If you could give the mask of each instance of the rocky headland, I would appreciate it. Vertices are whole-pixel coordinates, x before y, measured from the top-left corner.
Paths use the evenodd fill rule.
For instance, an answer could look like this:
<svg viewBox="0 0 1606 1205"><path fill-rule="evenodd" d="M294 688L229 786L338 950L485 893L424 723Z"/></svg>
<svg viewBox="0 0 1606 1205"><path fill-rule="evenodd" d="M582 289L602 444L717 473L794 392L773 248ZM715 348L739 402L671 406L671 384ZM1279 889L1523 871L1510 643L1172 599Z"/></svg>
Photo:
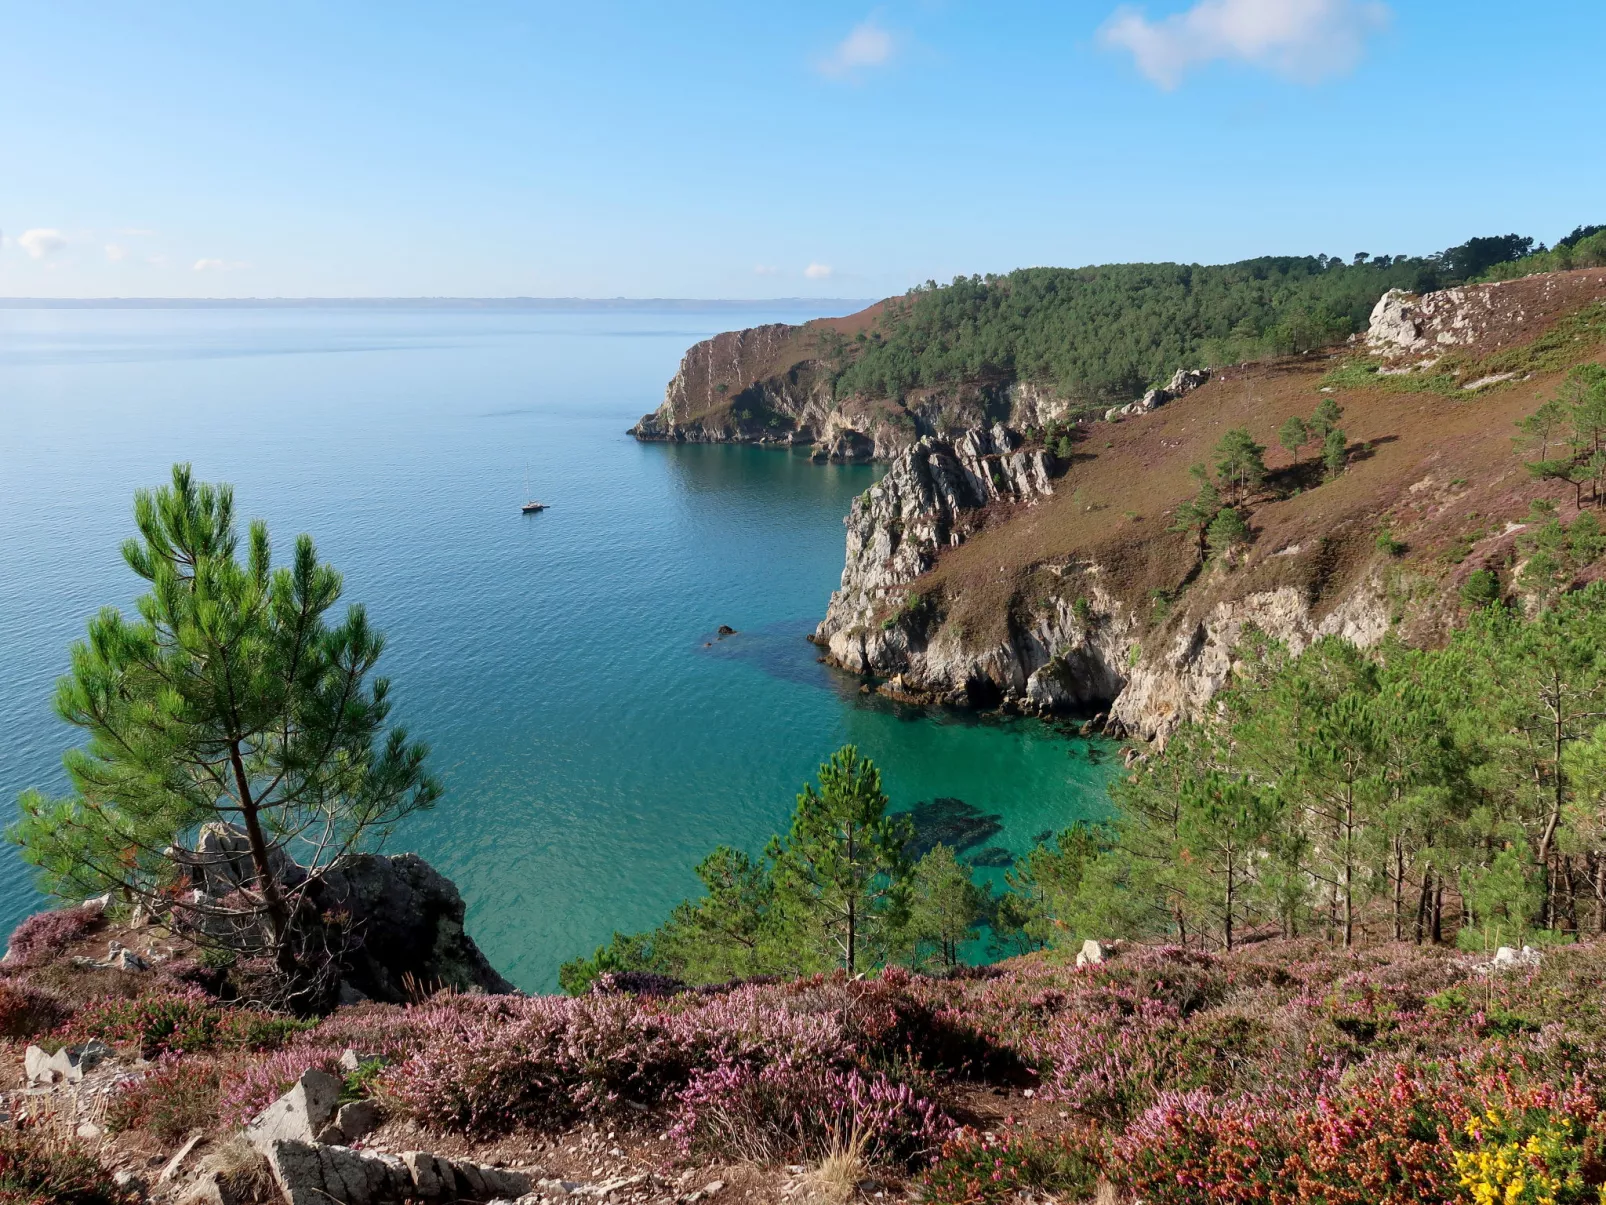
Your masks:
<svg viewBox="0 0 1606 1205"><path fill-rule="evenodd" d="M1094 409L1029 380L978 381L913 391L900 398L833 397L827 338L874 325L874 312L830 323L727 333L691 348L658 410L635 427L637 438L809 445L818 460L885 460L886 476L852 504L842 580L814 637L832 664L864 676L873 689L900 699L1038 712L1107 713L1116 731L1158 739L1208 703L1229 677L1238 641L1252 629L1299 648L1328 633L1368 646L1395 632L1410 640L1436 641L1456 615L1456 591L1473 569L1511 557L1523 514L1542 487L1530 480L1510 439L1514 423L1553 395L1567 367L1599 346L1606 274L1597 268L1413 295L1393 289L1376 303L1369 330L1342 349L1209 371L1183 370L1134 401ZM1245 504L1253 539L1233 555L1203 563L1171 518L1193 489L1188 466L1210 460L1215 443L1228 428L1246 427L1269 451L1267 486ZM1341 404L1349 443L1337 478L1276 446L1279 425L1327 397ZM1076 438L1051 450L1037 437L1055 425ZM1398 544L1379 545L1383 528Z"/></svg>

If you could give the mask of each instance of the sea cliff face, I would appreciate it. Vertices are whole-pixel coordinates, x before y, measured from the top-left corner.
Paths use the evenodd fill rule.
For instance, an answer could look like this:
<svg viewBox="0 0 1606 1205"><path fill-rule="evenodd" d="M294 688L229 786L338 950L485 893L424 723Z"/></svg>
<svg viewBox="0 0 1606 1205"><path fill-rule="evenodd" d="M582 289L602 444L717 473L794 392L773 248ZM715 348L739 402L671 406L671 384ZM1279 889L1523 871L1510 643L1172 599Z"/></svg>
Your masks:
<svg viewBox="0 0 1606 1205"><path fill-rule="evenodd" d="M1011 485L987 501L963 503L977 495L932 487L952 479L956 458L927 445L897 458L884 481L856 501L848 520L847 559L841 585L814 637L834 665L876 679L879 692L905 701L980 706L1039 713L1106 711L1116 731L1162 740L1182 721L1198 713L1228 681L1239 641L1252 627L1297 652L1322 635L1336 634L1364 647L1379 641L1390 629L1388 601L1380 578L1364 578L1334 606L1317 607L1308 592L1287 585L1214 602L1186 622L1171 624L1160 641L1136 608L1110 588L1119 571L1091 559L1041 566L1038 576L1046 585L1029 604L1014 597L1001 626L980 637L957 615L956 600L919 593L917 580L933 566L940 550L961 543L977 522L977 509L1002 496L1030 504L1049 493L1032 471L1007 478Z"/></svg>
<svg viewBox="0 0 1606 1205"><path fill-rule="evenodd" d="M986 508L999 504L1030 504L1051 493L1055 459L1043 449L1022 450L1020 435L998 423L989 429L973 428L951 442L926 436L898 455L881 481L855 500L847 519L847 558L839 590L835 592L815 638L838 665L860 672L877 672L882 665L908 661L908 638L919 629L918 606L906 602L903 588L933 566L941 549L961 543Z"/></svg>
<svg viewBox="0 0 1606 1205"><path fill-rule="evenodd" d="M1006 380L957 383L916 390L899 399L834 395L828 349L829 326L774 324L721 334L690 347L667 388L663 403L629 431L643 441L710 442L811 447L815 460L837 462L892 461L927 436L947 443L1000 422L1017 429L1043 426L1075 416L1076 405L1048 384Z"/></svg>

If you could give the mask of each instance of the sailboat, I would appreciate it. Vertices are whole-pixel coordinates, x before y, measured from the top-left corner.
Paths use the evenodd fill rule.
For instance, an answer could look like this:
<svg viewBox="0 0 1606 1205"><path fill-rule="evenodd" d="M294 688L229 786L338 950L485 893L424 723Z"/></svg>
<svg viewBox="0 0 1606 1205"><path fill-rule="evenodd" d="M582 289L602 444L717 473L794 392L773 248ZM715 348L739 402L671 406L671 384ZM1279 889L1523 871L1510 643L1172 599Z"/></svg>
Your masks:
<svg viewBox="0 0 1606 1205"><path fill-rule="evenodd" d="M531 500L524 503L521 508L522 513L527 514L539 513L547 508L547 504L535 500ZM526 496L529 497L529 475L527 470L526 475Z"/></svg>

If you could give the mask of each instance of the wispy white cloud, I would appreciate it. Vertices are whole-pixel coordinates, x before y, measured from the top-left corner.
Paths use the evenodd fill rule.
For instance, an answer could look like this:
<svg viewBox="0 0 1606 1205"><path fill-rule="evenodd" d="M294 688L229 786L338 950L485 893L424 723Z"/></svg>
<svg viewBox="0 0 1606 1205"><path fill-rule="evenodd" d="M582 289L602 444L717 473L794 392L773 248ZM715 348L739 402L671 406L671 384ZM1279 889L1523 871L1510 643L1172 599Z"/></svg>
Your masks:
<svg viewBox="0 0 1606 1205"><path fill-rule="evenodd" d="M1377 0L1200 0L1187 10L1151 22L1141 10L1123 6L1103 25L1099 35L1106 46L1130 51L1139 71L1163 89L1176 89L1189 69L1216 60L1240 61L1268 69L1290 80L1311 84L1352 69L1363 55L1368 37L1382 29L1390 18L1389 9Z"/></svg>
<svg viewBox="0 0 1606 1205"><path fill-rule="evenodd" d="M57 253L66 248L69 242L59 230L46 228L34 228L26 231L16 239L18 243L34 260L43 259Z"/></svg>
<svg viewBox="0 0 1606 1205"><path fill-rule="evenodd" d="M218 258L203 258L197 260L193 265L193 270L197 272L224 272L248 269L250 264L240 261L230 261Z"/></svg>
<svg viewBox="0 0 1606 1205"><path fill-rule="evenodd" d="M831 266L817 262L811 262L804 270L804 277L813 280L827 279L833 275L834 270Z"/></svg>
<svg viewBox="0 0 1606 1205"><path fill-rule="evenodd" d="M759 264L754 266L753 272L757 275L763 277L769 277L781 275L781 268L770 265Z"/></svg>
<svg viewBox="0 0 1606 1205"><path fill-rule="evenodd" d="M104 248L107 259L112 262L118 262L124 259L127 255L127 251L119 245L114 243L107 243Z"/></svg>
<svg viewBox="0 0 1606 1205"><path fill-rule="evenodd" d="M872 17L855 26L842 41L828 55L815 64L820 72L831 77L844 77L866 69L883 66L890 62L896 50L896 42L893 34L882 26Z"/></svg>

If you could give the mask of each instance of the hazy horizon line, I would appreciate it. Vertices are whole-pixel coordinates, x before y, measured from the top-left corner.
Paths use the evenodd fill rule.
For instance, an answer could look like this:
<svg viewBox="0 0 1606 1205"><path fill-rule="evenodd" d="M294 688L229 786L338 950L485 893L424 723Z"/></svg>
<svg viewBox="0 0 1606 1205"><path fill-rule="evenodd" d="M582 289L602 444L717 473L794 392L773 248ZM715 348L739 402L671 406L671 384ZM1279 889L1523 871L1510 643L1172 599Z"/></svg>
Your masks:
<svg viewBox="0 0 1606 1205"><path fill-rule="evenodd" d="M0 297L0 309L94 308L268 308L323 307L354 308L518 308L541 309L572 308L734 308L759 306L794 309L868 305L879 299L838 297L728 298L535 297L531 296L489 297L414 296L410 297L252 297L224 298L174 297L104 297L76 298Z"/></svg>

